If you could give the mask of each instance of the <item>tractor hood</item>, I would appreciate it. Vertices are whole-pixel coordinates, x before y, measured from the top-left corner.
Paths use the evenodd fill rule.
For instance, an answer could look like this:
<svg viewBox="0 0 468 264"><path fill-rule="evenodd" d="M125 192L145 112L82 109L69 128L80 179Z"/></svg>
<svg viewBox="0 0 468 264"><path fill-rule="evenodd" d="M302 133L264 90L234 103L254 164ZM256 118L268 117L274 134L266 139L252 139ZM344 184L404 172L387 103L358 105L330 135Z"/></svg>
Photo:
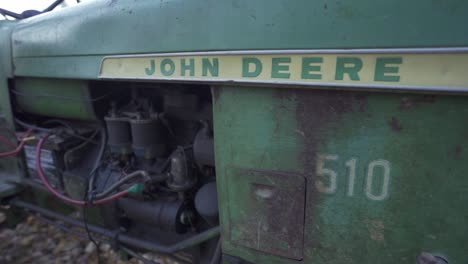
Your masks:
<svg viewBox="0 0 468 264"><path fill-rule="evenodd" d="M104 55L119 54L135 54L186 51L230 50L297 49L349 48L424 47L468 46L468 36L465 27L467 20L464 10L468 10L468 1L446 1L432 2L430 6L423 0L409 1L401 0L384 2L371 0L345 1L318 1L300 0L292 2L285 0L252 1L244 0L217 1L151 0L98 0L50 12L20 21L12 34L13 55L16 75L85 78L96 78L100 61ZM445 17L441 21L436 17Z"/></svg>

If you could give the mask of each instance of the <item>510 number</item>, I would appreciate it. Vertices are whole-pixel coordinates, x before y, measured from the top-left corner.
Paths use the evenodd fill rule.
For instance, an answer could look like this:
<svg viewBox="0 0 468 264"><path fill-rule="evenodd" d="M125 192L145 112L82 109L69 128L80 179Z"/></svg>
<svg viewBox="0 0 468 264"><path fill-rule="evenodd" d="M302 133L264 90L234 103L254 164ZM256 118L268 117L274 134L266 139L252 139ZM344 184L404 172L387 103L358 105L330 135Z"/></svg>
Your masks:
<svg viewBox="0 0 468 264"><path fill-rule="evenodd" d="M390 177L390 164L389 160L380 159L369 162L367 169L367 174L364 187L364 192L368 199L376 201L384 200L388 196ZM316 163L316 172L317 178L315 185L318 191L323 193L332 194L336 193L337 188L338 174L336 171L326 167L326 162L330 163L339 160L339 155L318 155ZM354 195L355 191L356 176L356 169L358 160L355 158L346 161L345 164L348 169L347 180L347 186L346 195L350 197ZM380 186L374 186L376 181L375 178L377 177L375 171L383 171L382 180ZM321 179L328 178L327 184Z"/></svg>

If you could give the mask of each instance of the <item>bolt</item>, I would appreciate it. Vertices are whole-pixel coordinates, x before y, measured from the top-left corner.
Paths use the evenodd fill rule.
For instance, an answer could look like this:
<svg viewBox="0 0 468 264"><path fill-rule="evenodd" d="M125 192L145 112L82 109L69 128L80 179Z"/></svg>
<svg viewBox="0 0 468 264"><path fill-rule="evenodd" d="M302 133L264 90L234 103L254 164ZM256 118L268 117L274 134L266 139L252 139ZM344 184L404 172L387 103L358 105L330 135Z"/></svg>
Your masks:
<svg viewBox="0 0 468 264"><path fill-rule="evenodd" d="M185 225L189 225L194 217L194 215L192 211L186 210L187 211L183 211L180 216L180 222Z"/></svg>

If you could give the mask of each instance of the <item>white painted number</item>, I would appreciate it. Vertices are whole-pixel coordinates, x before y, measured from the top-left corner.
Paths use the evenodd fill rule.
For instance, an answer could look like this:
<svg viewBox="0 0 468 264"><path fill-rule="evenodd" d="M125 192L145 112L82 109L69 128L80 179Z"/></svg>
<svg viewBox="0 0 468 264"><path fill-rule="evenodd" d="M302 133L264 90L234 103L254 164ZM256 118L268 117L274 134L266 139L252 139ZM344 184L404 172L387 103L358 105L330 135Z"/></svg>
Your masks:
<svg viewBox="0 0 468 264"><path fill-rule="evenodd" d="M388 189L390 178L390 165L389 161L385 160L376 160L369 163L368 167L366 185L365 189L366 195L369 199L379 201L383 200L387 197L388 193ZM376 194L378 192L373 192L374 170L377 167L381 167L383 171L383 176L382 185L380 189L380 193Z"/></svg>
<svg viewBox="0 0 468 264"><path fill-rule="evenodd" d="M325 161L329 160L331 161L338 160L338 156L336 155L319 155L317 159L316 170L316 175L321 177L325 177L328 176L328 186L321 180L317 180L316 182L316 186L319 191L325 193L335 193L337 186L337 173L334 171L330 169L325 168Z"/></svg>
<svg viewBox="0 0 468 264"><path fill-rule="evenodd" d="M356 167L357 159L353 158L345 163L345 164L349 169L349 178L348 183L347 196L353 196L354 192L354 188L356 175Z"/></svg>
<svg viewBox="0 0 468 264"><path fill-rule="evenodd" d="M390 181L390 170L391 166L388 160L379 159L370 162L367 167L367 176L365 179L364 189L363 191L368 199L375 201L381 201L387 198L388 196ZM328 155L318 155L316 162L316 174L317 178L315 185L318 191L323 193L332 194L336 193L339 185L340 179L338 173L328 166L325 165L328 160L328 165L339 160L339 156L335 154L330 154ZM358 160L355 158L351 158L344 163L347 168L347 175L346 188L346 196L351 197L355 195L355 188L358 175L357 174L357 170Z"/></svg>

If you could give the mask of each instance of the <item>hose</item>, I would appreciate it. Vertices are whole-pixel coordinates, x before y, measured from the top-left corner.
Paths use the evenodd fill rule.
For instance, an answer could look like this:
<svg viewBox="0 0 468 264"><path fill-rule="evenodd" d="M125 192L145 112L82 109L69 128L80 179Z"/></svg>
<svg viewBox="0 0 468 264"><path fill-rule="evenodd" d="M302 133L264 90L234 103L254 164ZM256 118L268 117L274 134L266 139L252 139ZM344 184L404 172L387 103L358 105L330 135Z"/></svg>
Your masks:
<svg viewBox="0 0 468 264"><path fill-rule="evenodd" d="M141 176L144 178L147 178L149 181L149 176L147 172L142 170L138 170L128 174L121 179L116 182L112 185L106 190L99 194L95 195L95 199L99 199L106 196L130 180L138 177Z"/></svg>
<svg viewBox="0 0 468 264"><path fill-rule="evenodd" d="M102 158L104 154L107 141L107 135L106 130L104 126L101 126L101 137L100 148L94 165L89 175L88 187L87 191L91 199L92 197L92 192L94 189L94 185L96 178L96 173L100 166Z"/></svg>
<svg viewBox="0 0 468 264"><path fill-rule="evenodd" d="M47 133L52 133L53 131L54 130L40 127L30 124L26 123L22 121L17 118L14 118L15 122L21 126L28 129L31 129Z"/></svg>
<svg viewBox="0 0 468 264"><path fill-rule="evenodd" d="M6 145L11 148L16 148L17 146L6 138L2 136L0 136L0 139L1 143L5 144Z"/></svg>
<svg viewBox="0 0 468 264"><path fill-rule="evenodd" d="M13 150L1 153L0 154L0 158L2 157L6 157L10 156L15 155L20 152L23 148L25 144L26 141L25 140L21 140L21 143ZM33 130L32 129L28 129L24 137L23 138L29 137L31 134ZM6 140L4 137L3 140ZM8 139L7 141L9 142Z"/></svg>
<svg viewBox="0 0 468 264"><path fill-rule="evenodd" d="M167 245L151 241L144 240L124 233L120 234L115 238L115 230L111 230L107 228L95 225L89 225L90 231L104 236L116 239L122 243L142 249L167 254L172 254L178 251L184 250L200 244L214 238L219 237L220 233L220 226L210 228L176 243L171 245ZM10 201L10 205L30 210L41 214L44 216L58 220L64 223L83 228L85 224L75 219L35 205L16 199Z"/></svg>
<svg viewBox="0 0 468 264"><path fill-rule="evenodd" d="M53 194L58 198L68 203L81 206L92 205L98 205L113 201L119 198L126 196L129 192L128 190L121 191L111 196L94 201L86 201L73 199L62 194L57 191L51 186L46 177L41 164L41 152L43 145L47 139L51 135L47 134L40 139L37 145L36 150L36 169L41 180L47 190Z"/></svg>
<svg viewBox="0 0 468 264"><path fill-rule="evenodd" d="M59 132L58 130L50 128L46 128L39 126L31 124L29 124L17 118L14 118L15 122L21 126L25 128L31 129L39 131L46 133L50 133ZM60 120L54 119L45 122L53 122L61 124L64 127L70 130L71 132L64 130L62 131L73 137L83 140L88 140L88 138L82 136L76 133L76 132L70 125L66 125L66 122ZM92 141L91 143L96 143Z"/></svg>

